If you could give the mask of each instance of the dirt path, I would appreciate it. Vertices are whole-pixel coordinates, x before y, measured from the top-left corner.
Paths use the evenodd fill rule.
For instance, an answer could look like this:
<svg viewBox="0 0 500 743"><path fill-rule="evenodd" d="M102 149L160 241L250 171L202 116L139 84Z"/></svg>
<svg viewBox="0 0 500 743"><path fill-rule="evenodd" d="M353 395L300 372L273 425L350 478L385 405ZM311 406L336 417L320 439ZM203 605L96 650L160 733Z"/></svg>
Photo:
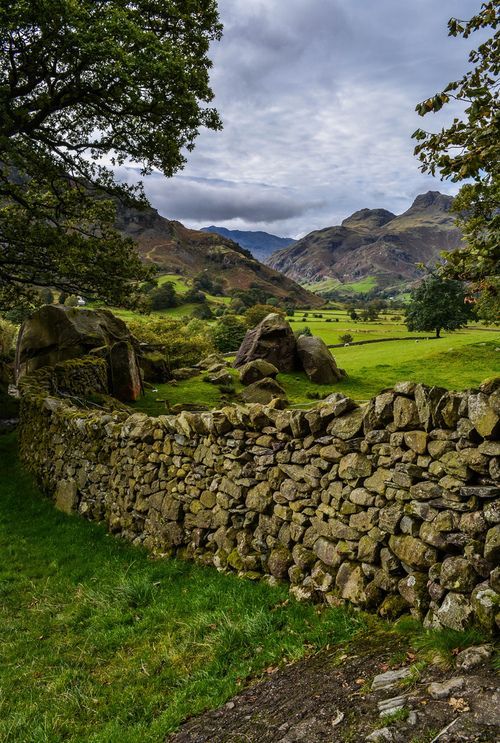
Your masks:
<svg viewBox="0 0 500 743"><path fill-rule="evenodd" d="M435 666L427 666L419 675L396 681L389 688L372 690L373 677L388 671L408 668L412 658L411 654L402 664L394 663L395 653L404 656L405 647L392 644L387 650L360 648L355 655L348 649L322 654L271 673L267 679L251 686L221 708L188 721L177 733L167 739L170 743L326 743L376 740L397 743L456 743L461 742L492 743L500 739L500 695L497 676L487 660L471 669L454 669L444 672ZM455 690L440 699L433 699L428 690L429 683L459 678L464 683L455 682ZM387 719L380 718L379 703L402 696L403 712L397 712ZM388 702L390 707L398 703Z"/></svg>

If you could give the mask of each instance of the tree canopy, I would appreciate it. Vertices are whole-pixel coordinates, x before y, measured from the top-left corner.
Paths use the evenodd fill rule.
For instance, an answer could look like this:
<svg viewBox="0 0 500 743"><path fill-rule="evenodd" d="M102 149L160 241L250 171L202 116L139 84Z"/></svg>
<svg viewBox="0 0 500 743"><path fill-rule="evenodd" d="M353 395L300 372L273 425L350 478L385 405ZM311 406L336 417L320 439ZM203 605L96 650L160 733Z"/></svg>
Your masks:
<svg viewBox="0 0 500 743"><path fill-rule="evenodd" d="M0 4L0 306L6 306L34 287L49 286L114 302L129 299L135 282L146 275L131 242L116 231L114 221L117 202L146 203L141 190L116 183L111 168L129 161L139 163L143 175L156 169L169 176L182 167L201 126L219 130L221 126L217 112L208 105L213 96L209 83L209 44L221 35L216 0L14 0Z"/></svg>
<svg viewBox="0 0 500 743"><path fill-rule="evenodd" d="M426 279L412 293L406 313L406 325L410 331L436 332L436 337L440 337L441 329L452 331L464 326L472 314L471 305L466 302L466 294L464 286L461 282L444 278L438 275L431 275Z"/></svg>
<svg viewBox="0 0 500 743"><path fill-rule="evenodd" d="M448 24L449 36L469 38L473 33L492 29L494 33L469 54L470 69L458 80L450 82L442 91L417 105L416 110L422 116L438 111L455 100L465 106L462 117L456 115L451 124L435 134L418 128L412 136L418 141L415 151L421 162L421 171L439 175L456 182L467 181L462 187L454 203L458 223L464 233L465 245L463 249L443 254L446 260L444 271L450 277L473 282L473 289L489 295L487 300L482 299L482 307L490 307L490 320L498 316L500 299L497 280L500 252L500 32L496 30L500 23L500 1L493 0L482 3L480 11L466 22L453 17Z"/></svg>

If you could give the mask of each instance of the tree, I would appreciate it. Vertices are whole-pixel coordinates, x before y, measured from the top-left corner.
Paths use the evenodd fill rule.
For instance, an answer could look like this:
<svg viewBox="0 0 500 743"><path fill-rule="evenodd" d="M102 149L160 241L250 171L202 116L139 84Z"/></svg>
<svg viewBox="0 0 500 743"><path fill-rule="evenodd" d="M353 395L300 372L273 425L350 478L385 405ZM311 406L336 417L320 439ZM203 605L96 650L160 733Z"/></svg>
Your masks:
<svg viewBox="0 0 500 743"><path fill-rule="evenodd" d="M207 105L213 97L209 84L210 61L208 54L210 41L220 37L216 0L26 0L1 4L0 14L0 306L13 305L33 287L49 286L70 294L80 294L110 302L122 302L133 296L137 281L147 276L132 243L115 229L116 206L146 204L140 188L120 186L102 162L106 156L114 167L129 161L141 163L143 175L157 168L169 177L185 163L185 151L191 151L200 127L221 128L217 112Z"/></svg>
<svg viewBox="0 0 500 743"><path fill-rule="evenodd" d="M214 341L216 348L224 353L228 353L237 350L241 344L246 333L247 327L245 322L234 314L227 314L222 317L218 321L214 329Z"/></svg>
<svg viewBox="0 0 500 743"><path fill-rule="evenodd" d="M494 277L498 275L500 252L500 159L498 155L500 144L500 36L497 32L468 54L472 68L459 80L451 82L441 92L417 105L416 110L421 116L438 111L452 100L466 103L462 118L455 117L450 125L435 134L418 128L413 135L418 143L414 150L421 162L421 170L458 182L468 179L472 181L463 185L452 207L458 216L457 222L464 234L465 246L460 250L443 254L446 260L443 272L448 277L473 282L473 290L490 293L489 302L493 317L498 317L500 295ZM453 17L448 24L449 36L469 38L474 32L490 28L494 30L500 25L500 4L497 0L482 3L480 11L466 22Z"/></svg>
<svg viewBox="0 0 500 743"><path fill-rule="evenodd" d="M353 340L353 335L349 333L345 333L339 336L339 340L344 344L350 344Z"/></svg>
<svg viewBox="0 0 500 743"><path fill-rule="evenodd" d="M177 306L178 300L173 282L167 281L157 288L152 290L149 294L150 299L151 309L156 310L161 310Z"/></svg>
<svg viewBox="0 0 500 743"><path fill-rule="evenodd" d="M417 289L412 292L406 315L406 323L408 330L413 331L435 332L438 339L442 329L452 331L464 326L471 316L471 305L466 302L467 297L464 285L458 281L444 278L434 273L421 283Z"/></svg>
<svg viewBox="0 0 500 743"><path fill-rule="evenodd" d="M244 313L245 320L248 328L253 328L257 325L268 315L272 313L280 314L284 317L286 312L274 306L267 304L257 304L246 310Z"/></svg>

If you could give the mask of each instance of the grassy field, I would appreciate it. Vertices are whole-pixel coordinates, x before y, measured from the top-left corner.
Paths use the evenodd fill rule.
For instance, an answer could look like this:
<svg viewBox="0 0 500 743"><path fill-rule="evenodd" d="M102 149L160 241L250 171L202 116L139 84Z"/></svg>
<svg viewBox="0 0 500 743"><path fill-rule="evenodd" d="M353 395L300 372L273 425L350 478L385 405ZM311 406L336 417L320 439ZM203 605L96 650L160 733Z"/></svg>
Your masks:
<svg viewBox="0 0 500 743"><path fill-rule="evenodd" d="M343 284L338 280L334 278L327 278L317 282L304 283L303 286L310 291L315 292L319 294L333 290L345 291L350 293L363 294L368 292L377 286L377 279L373 276L367 276L356 282L352 282Z"/></svg>
<svg viewBox="0 0 500 743"><path fill-rule="evenodd" d="M500 337L483 331L466 330L445 336L438 340L400 341L332 349L338 365L347 370L348 378L335 385L330 386L311 383L304 373L280 373L276 379L285 388L291 405L315 404L311 393L322 397L332 392L341 391L359 401L363 401L402 380L409 380L458 390L476 386L486 379L500 374ZM202 406L217 407L229 401L215 386L203 381L203 375L175 384L159 384L131 406L136 410L152 415L164 414L167 410L164 400L171 406L183 403ZM236 370L231 370L237 393L241 388Z"/></svg>
<svg viewBox="0 0 500 743"><path fill-rule="evenodd" d="M257 677L271 667L302 657L324 646L351 639L364 625L364 617L341 608L320 608L291 601L285 586L272 587L263 582L252 582L179 560L151 559L145 552L107 534L101 526L56 512L51 501L44 498L16 461L15 438L11 435L0 437L0 741L16 743L58 743L63 741L102 743L158 743L184 719L205 709L220 705L240 689L250 677Z"/></svg>

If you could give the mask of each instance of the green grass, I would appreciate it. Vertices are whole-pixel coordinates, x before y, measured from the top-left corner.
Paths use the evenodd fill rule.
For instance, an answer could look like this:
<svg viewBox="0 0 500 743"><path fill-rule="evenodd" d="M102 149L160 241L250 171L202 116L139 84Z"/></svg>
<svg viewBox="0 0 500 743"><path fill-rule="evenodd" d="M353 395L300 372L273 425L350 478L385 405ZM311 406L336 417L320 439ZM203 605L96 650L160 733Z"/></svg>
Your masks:
<svg viewBox="0 0 500 743"><path fill-rule="evenodd" d="M355 282L343 283L334 278L325 278L318 282L308 282L303 284L304 288L320 294L333 290L349 292L350 293L363 294L368 292L377 286L377 278L373 276L367 276Z"/></svg>
<svg viewBox="0 0 500 743"><path fill-rule="evenodd" d="M317 400L331 393L340 391L359 401L366 400L399 381L407 380L459 390L478 386L484 379L500 375L500 352L496 350L499 346L500 340L483 340L491 336L480 331L463 331L438 340L400 341L361 346L350 346L332 350L339 367L347 369L348 377L343 381L333 385L321 385L310 382L304 372L280 373L276 380L283 386L292 405L315 405ZM167 412L164 399L172 406L183 403L217 408L229 400L216 386L203 381L203 374L175 384L155 384L155 392L149 389L144 396L131 405L134 409L154 416ZM242 390L237 371L229 368L234 381L236 394Z"/></svg>
<svg viewBox="0 0 500 743"><path fill-rule="evenodd" d="M480 331L461 331L436 340L404 341L340 348L333 351L338 365L347 370L349 376L346 380L336 385L335 389L342 391L356 399L367 399L384 388L389 387L402 380L407 380L459 390L477 386L486 379L500 374L500 352L496 350L499 346L500 336L492 339L490 335Z"/></svg>
<svg viewBox="0 0 500 743"><path fill-rule="evenodd" d="M223 703L253 677L282 662L298 659L329 643L342 642L352 637L363 625L363 617L340 608L321 609L289 600L286 588L247 581L197 565L172 559L152 560L145 552L107 534L101 526L57 512L50 501L44 498L16 461L15 438L10 435L0 439L0 740L21 743L56 743L64 741L100 743L158 743L185 718Z"/></svg>
<svg viewBox="0 0 500 743"><path fill-rule="evenodd" d="M203 380L206 371L200 375L174 384L155 384L153 389L147 389L145 395L129 405L137 412L143 412L149 415L165 414L168 410L163 401L167 401L170 406L181 404L208 406L212 408L221 407L225 401L225 395L218 387ZM237 370L228 369L233 378L236 392L242 391L243 387L239 382Z"/></svg>

